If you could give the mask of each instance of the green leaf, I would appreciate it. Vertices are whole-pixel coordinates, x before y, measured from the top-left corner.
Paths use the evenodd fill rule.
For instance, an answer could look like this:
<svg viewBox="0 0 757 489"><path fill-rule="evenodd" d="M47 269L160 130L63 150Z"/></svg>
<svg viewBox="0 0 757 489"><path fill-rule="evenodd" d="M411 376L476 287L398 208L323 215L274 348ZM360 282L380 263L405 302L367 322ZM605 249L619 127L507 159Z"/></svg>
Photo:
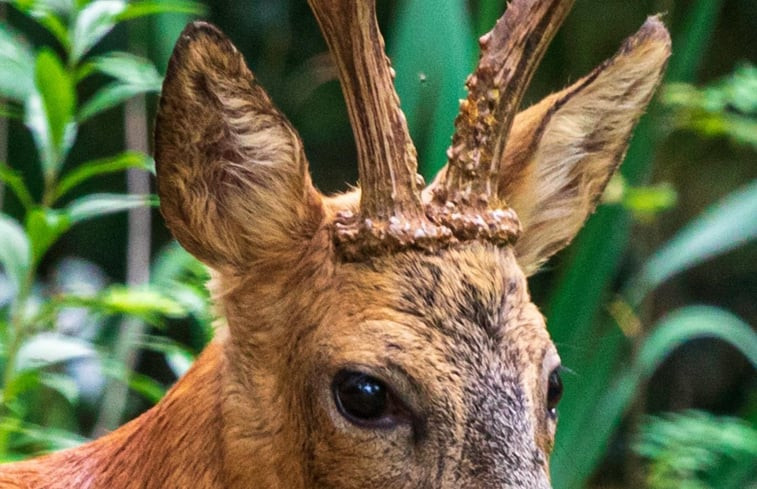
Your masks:
<svg viewBox="0 0 757 489"><path fill-rule="evenodd" d="M757 179L747 186L735 191L686 225L679 233L653 254L641 270L639 277L633 280L628 288L632 303L638 303L647 292L671 277L716 256L725 253L757 238Z"/></svg>
<svg viewBox="0 0 757 489"><path fill-rule="evenodd" d="M14 0L10 2L20 11L29 16L46 29L59 41L67 52L70 47L69 33L67 27L62 19L69 17L74 7L74 2L67 0Z"/></svg>
<svg viewBox="0 0 757 489"><path fill-rule="evenodd" d="M70 34L68 28L60 18L53 14L47 13L36 17L37 21L51 33L58 41L66 52L70 51L71 43Z"/></svg>
<svg viewBox="0 0 757 489"><path fill-rule="evenodd" d="M66 207L65 212L71 220L72 224L93 218L145 206L155 206L159 203L154 195L145 196L114 194L91 194L75 200Z"/></svg>
<svg viewBox="0 0 757 489"><path fill-rule="evenodd" d="M420 168L427 180L432 177L446 161L446 152L453 130L453 122L459 110L459 99L465 96L464 81L471 69L474 61L473 48L475 44L467 2L460 0L450 0L442 2L435 0L406 0L399 3L393 34L390 38L390 54L397 74L395 82L413 139L418 147Z"/></svg>
<svg viewBox="0 0 757 489"><path fill-rule="evenodd" d="M47 332L38 334L29 339L22 345L17 354L15 367L15 371L33 370L70 361L75 359L96 357L97 353L91 344L78 338Z"/></svg>
<svg viewBox="0 0 757 489"><path fill-rule="evenodd" d="M664 182L653 185L646 185L636 186L628 185L622 175L616 173L611 179L606 188L602 197L602 203L609 204L622 204L624 208L630 210L637 218L648 219L658 213L674 206L677 201L677 192L669 183Z"/></svg>
<svg viewBox="0 0 757 489"><path fill-rule="evenodd" d="M144 87L153 91L160 91L162 82L162 78L152 62L148 59L123 52L113 52L103 56L97 57L91 60L94 69L104 74L112 77L126 84L140 86Z"/></svg>
<svg viewBox="0 0 757 489"><path fill-rule="evenodd" d="M636 215L640 217L647 217L652 216L662 211L669 209L675 205L677 201L677 194L674 188L668 183L662 183L652 186L639 186L627 187L622 202L624 206Z"/></svg>
<svg viewBox="0 0 757 489"><path fill-rule="evenodd" d="M675 124L680 128L696 130L706 137L725 136L736 142L750 145L757 149L757 66L746 64L738 67L730 76L702 88L698 88L690 84L678 83L668 85L663 92L662 102L673 110Z"/></svg>
<svg viewBox="0 0 757 489"><path fill-rule="evenodd" d="M113 285L95 295L85 295L67 294L58 298L59 305L78 307L85 307L95 312L106 315L126 315L139 318L155 326L160 326L163 318L168 317L178 318L186 316L188 312L184 306L162 291L152 286L128 287L121 285Z"/></svg>
<svg viewBox="0 0 757 489"><path fill-rule="evenodd" d="M66 375L52 372L43 372L40 376L40 383L60 394L72 405L76 405L79 399L79 389L77 384L74 379Z"/></svg>
<svg viewBox="0 0 757 489"><path fill-rule="evenodd" d="M187 313L183 306L171 298L156 289L147 286L135 287L111 286L104 291L98 298L98 303L108 310L139 317L154 323L155 316L175 317L173 318L184 317Z"/></svg>
<svg viewBox="0 0 757 489"><path fill-rule="evenodd" d="M26 392L34 390L39 388L41 371L32 369L28 369L20 372L14 372L9 382L3 386L3 397L6 402L5 406L17 416L23 417L28 408L18 401L20 395Z"/></svg>
<svg viewBox="0 0 757 489"><path fill-rule="evenodd" d="M42 12L51 13L62 16L68 16L76 9L77 0L9 0L16 8L28 15L37 15Z"/></svg>
<svg viewBox="0 0 757 489"><path fill-rule="evenodd" d="M82 57L108 33L112 30L118 20L118 16L126 10L128 4L122 0L96 0L91 2L77 14L74 26L71 53L71 64L77 64Z"/></svg>
<svg viewBox="0 0 757 489"><path fill-rule="evenodd" d="M143 86L124 84L116 82L107 85L96 92L80 109L77 116L77 120L81 123L91 118L100 113L115 107L132 98L137 95L154 90Z"/></svg>
<svg viewBox="0 0 757 489"><path fill-rule="evenodd" d="M43 168L46 175L55 174L62 164L64 159L74 140L76 128L73 118L76 103L75 90L72 79L55 53L48 49L43 49L37 56L35 71L35 80L36 90L27 101L26 110L26 124L32 132L38 150L42 158Z"/></svg>
<svg viewBox="0 0 757 489"><path fill-rule="evenodd" d="M95 58L88 65L91 69L115 78L117 81L106 86L97 92L81 109L78 116L79 121L83 121L90 118L98 113L116 106L136 95L149 92L160 92L162 83L162 78L152 62L146 59L126 53L112 53L105 56Z"/></svg>
<svg viewBox="0 0 757 489"><path fill-rule="evenodd" d="M174 241L159 252L151 268L151 284L166 295L180 304L197 320L208 340L212 337L212 323L214 316L211 311L209 294L205 285L209 279L208 272L204 265L182 248Z"/></svg>
<svg viewBox="0 0 757 489"><path fill-rule="evenodd" d="M555 489L578 489L586 486L588 475L593 472L596 461L582 455L584 448L578 440L586 425L583 420L604 389L618 363L624 356L625 337L601 314L610 288L614 282L630 240L632 220L622 206L600 206L568 250L564 268L552 290L546 310L550 333L559 349L564 365L578 372L580 377L565 379L565 395L561 405L562 419L551 464ZM667 80L691 82L706 51L707 43L717 23L723 0L695 0L686 12L683 28L674 29L674 50L666 76ZM658 146L660 112L653 104L637 126L621 171L630 185L643 185L650 172ZM580 383L592 384L592 391L577 388Z"/></svg>
<svg viewBox="0 0 757 489"><path fill-rule="evenodd" d="M12 218L0 212L0 265L16 291L20 289L24 281L31 262L31 248L27 237L22 227Z"/></svg>
<svg viewBox="0 0 757 489"><path fill-rule="evenodd" d="M634 448L637 453L650 460L646 478L650 489L710 489L747 488L757 483L757 466L753 463L757 456L757 430L741 419L728 417L717 417L705 412L691 411L683 413L669 414L663 417L653 417L646 419Z"/></svg>
<svg viewBox="0 0 757 489"><path fill-rule="evenodd" d="M757 368L757 335L748 324L729 312L718 308L706 306L689 306L673 312L660 320L651 333L644 341L630 368L625 369L621 375L603 395L586 406L586 410L576 431L577 435L570 440L581 447L581 462L573 464L570 471L563 472L561 483L568 487L580 487L580 483L589 477L594 466L599 462L608 442L637 393L640 386L676 348L689 341L701 338L711 338L727 342L741 353Z"/></svg>
<svg viewBox="0 0 757 489"><path fill-rule="evenodd" d="M137 168L146 170L150 169L151 158L146 155L136 152L128 151L112 157L90 161L80 165L62 177L56 189L55 200L59 199L72 189L89 179L107 174L122 171L131 168Z"/></svg>
<svg viewBox="0 0 757 489"><path fill-rule="evenodd" d="M62 234L70 228L71 223L69 218L63 213L53 209L39 207L32 210L27 214L26 223L26 229L32 249L32 258L35 263L39 262L52 244L59 239Z"/></svg>
<svg viewBox="0 0 757 489"><path fill-rule="evenodd" d="M46 426L40 426L25 422L20 422L17 418L6 417L0 419L0 430L23 435L29 438L34 442L41 443L53 450L61 450L75 447L90 440L75 433Z"/></svg>
<svg viewBox="0 0 757 489"><path fill-rule="evenodd" d="M0 162L0 182L4 183L14 194L26 210L31 209L34 205L34 201L21 176L4 162Z"/></svg>
<svg viewBox="0 0 757 489"><path fill-rule="evenodd" d="M150 60L126 53L112 53L105 56L101 56L92 60L90 64L92 70L111 76L117 80L101 89L80 109L78 119L83 121L103 111L114 107L139 94L150 92L160 92L163 80L155 66Z"/></svg>
<svg viewBox="0 0 757 489"><path fill-rule="evenodd" d="M171 288L177 282L181 282L186 281L187 277L192 277L204 284L210 279L207 270L203 264L179 245L176 241L172 241L169 245L165 246L158 254L151 268L151 282L162 288Z"/></svg>
<svg viewBox="0 0 757 489"><path fill-rule="evenodd" d="M125 11L119 15L119 20L127 20L145 16L163 13L179 13L197 15L202 15L206 13L207 9L202 3L198 2L182 0L153 0L151 1L142 1L129 3Z"/></svg>
<svg viewBox="0 0 757 489"><path fill-rule="evenodd" d="M0 97L22 102L32 93L34 84L34 56L31 49L25 40L11 29L5 22L0 22L0 67Z"/></svg>

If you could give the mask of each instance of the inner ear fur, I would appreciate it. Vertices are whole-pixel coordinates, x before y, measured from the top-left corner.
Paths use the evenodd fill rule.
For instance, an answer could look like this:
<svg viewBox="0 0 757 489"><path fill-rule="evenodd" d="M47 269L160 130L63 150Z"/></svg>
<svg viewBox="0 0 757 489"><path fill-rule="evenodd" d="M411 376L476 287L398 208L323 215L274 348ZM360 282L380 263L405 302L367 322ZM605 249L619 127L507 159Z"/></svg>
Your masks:
<svg viewBox="0 0 757 489"><path fill-rule="evenodd" d="M161 200L161 211L174 236L186 249L211 267L245 267L266 259L280 259L282 253L293 253L298 243L304 243L321 223L323 213L320 196L312 186L301 140L285 116L278 111L246 65L242 56L228 39L215 27L203 22L196 22L187 26L181 35L170 60L158 110L155 133L155 150L158 192Z"/></svg>
<svg viewBox="0 0 757 489"><path fill-rule="evenodd" d="M544 261L569 243L595 208L609 180L625 156L632 131L650 100L662 77L671 48L669 35L659 19L651 17L635 35L626 40L617 54L571 86L546 98L517 116L507 142L499 194L518 213L524 231L514 246L519 263L527 274L533 274Z"/></svg>

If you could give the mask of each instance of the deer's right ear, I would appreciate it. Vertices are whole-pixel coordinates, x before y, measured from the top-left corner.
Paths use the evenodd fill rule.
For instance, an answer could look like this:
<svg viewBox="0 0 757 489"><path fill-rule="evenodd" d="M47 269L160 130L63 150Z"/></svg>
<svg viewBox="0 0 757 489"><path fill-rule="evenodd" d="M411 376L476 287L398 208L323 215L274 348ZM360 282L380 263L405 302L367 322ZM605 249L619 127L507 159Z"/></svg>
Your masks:
<svg viewBox="0 0 757 489"><path fill-rule="evenodd" d="M158 188L163 216L176 239L189 251L211 267L244 267L291 252L315 232L324 216L320 195L312 186L301 140L289 122L274 106L266 93L257 83L240 53L220 31L207 23L195 22L186 27L178 41L168 66L157 116L155 135L155 151Z"/></svg>

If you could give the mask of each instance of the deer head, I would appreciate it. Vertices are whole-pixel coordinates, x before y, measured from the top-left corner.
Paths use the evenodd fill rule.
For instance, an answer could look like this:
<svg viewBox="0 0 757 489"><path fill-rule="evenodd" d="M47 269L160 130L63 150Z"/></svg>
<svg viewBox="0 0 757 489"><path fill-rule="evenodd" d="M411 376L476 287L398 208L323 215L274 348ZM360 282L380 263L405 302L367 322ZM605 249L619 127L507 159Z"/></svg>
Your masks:
<svg viewBox="0 0 757 489"><path fill-rule="evenodd" d="M522 95L547 45L570 8L571 0L514 0L491 32L481 38L481 59L466 83L470 94L461 104L446 168L426 188L417 174L416 154L392 83L393 76L376 22L373 1L309 0L336 63L357 144L360 191L326 198L312 186L301 138L259 85L232 43L213 26L197 22L184 30L170 62L157 119L156 156L161 210L176 239L213 270L211 288L222 323L219 338L225 360L222 412L229 487L284 488L550 488L548 462L556 427L556 405L561 393L559 357L527 289L526 276L572 239L594 208L608 180L622 160L632 130L660 80L671 47L667 32L657 18L650 18L615 56L569 87L517 114Z"/></svg>

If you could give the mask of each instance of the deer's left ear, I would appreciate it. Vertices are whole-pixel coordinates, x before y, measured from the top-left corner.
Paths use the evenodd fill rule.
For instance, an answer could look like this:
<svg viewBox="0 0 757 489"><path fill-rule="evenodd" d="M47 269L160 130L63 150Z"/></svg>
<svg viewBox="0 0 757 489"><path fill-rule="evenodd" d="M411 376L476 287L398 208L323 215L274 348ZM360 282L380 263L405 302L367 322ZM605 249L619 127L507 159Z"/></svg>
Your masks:
<svg viewBox="0 0 757 489"><path fill-rule="evenodd" d="M550 96L516 116L507 143L498 194L518 213L524 232L514 246L520 265L527 274L535 272L544 261L569 243L595 208L604 188L624 157L632 131L661 80L671 48L669 34L660 21L653 17L633 36L625 41L618 53L587 76L566 89Z"/></svg>

